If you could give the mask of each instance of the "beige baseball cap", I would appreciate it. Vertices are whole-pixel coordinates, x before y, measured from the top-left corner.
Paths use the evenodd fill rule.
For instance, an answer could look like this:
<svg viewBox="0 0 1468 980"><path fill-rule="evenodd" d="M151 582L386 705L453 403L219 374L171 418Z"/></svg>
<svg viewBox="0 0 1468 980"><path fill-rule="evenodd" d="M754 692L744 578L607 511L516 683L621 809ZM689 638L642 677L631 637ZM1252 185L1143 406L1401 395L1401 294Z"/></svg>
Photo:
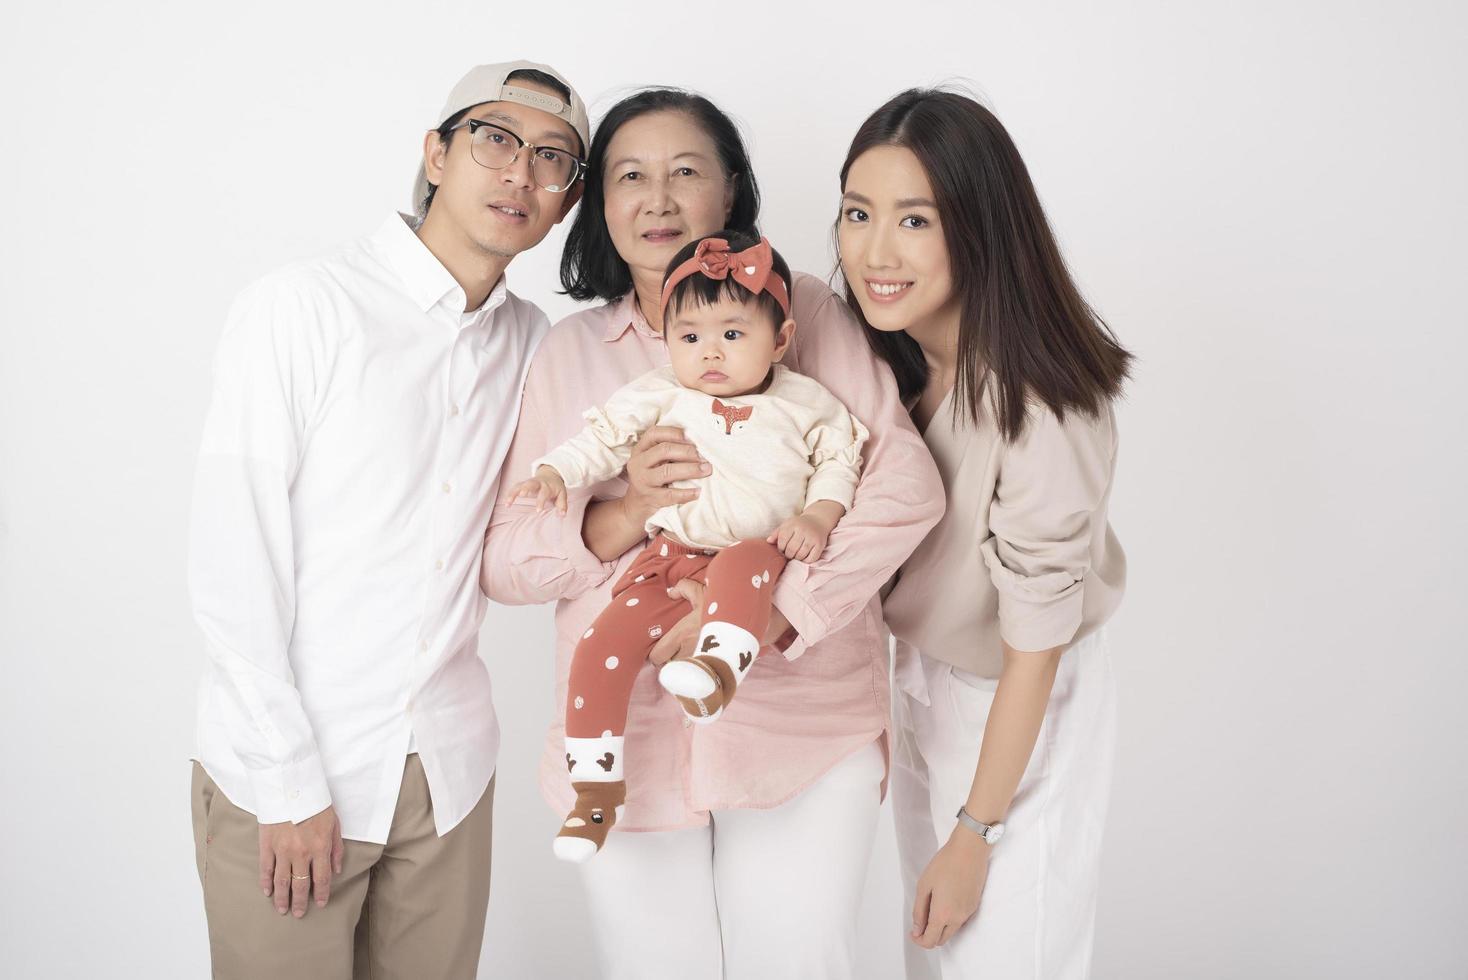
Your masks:
<svg viewBox="0 0 1468 980"><path fill-rule="evenodd" d="M521 60L503 63L477 66L469 71L452 89L434 127L440 126L451 117L468 108L485 103L499 101L516 103L547 112L567 122L579 136L583 155L590 144L590 129L586 106L577 92L563 76L548 65ZM539 71L557 80L570 92L570 104L566 103L553 95L507 83L508 77L514 73L527 70ZM424 167L420 162L413 190L412 204L415 211L428 193L429 188Z"/></svg>

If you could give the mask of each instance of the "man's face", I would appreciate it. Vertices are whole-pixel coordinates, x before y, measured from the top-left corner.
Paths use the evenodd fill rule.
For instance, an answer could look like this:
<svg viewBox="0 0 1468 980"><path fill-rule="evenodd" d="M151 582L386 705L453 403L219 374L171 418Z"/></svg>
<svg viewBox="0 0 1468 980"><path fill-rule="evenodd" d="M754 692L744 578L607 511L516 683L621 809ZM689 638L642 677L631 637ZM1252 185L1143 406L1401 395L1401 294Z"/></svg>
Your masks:
<svg viewBox="0 0 1468 980"><path fill-rule="evenodd" d="M560 193L539 187L532 166L533 150L520 146L513 161L496 170L477 163L471 146L476 138L468 125L456 130L447 148L433 131L425 140L425 169L429 181L437 186L426 221L455 228L480 251L506 260L539 243L554 224L562 220L579 198L583 185L579 180ZM579 157L584 151L572 126L548 112L512 102L490 102L470 108L462 121L483 120L537 147L560 149ZM559 94L529 81L516 81L516 85L559 98ZM485 138L491 131L482 130L479 138Z"/></svg>

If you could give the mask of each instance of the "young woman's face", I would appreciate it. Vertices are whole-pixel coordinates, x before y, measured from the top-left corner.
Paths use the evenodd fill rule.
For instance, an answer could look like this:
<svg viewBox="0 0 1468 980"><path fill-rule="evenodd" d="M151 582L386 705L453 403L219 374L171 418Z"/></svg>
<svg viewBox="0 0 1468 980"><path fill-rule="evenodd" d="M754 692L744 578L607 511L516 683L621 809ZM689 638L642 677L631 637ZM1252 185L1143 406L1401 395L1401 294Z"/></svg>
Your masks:
<svg viewBox="0 0 1468 980"><path fill-rule="evenodd" d="M838 225L838 244L843 272L869 324L882 331L897 331L924 324L947 313L954 305L953 282L944 235L931 186L919 160L908 148L896 146L877 146L863 153L849 168L842 200L842 211Z"/></svg>
<svg viewBox="0 0 1468 980"><path fill-rule="evenodd" d="M619 127L608 146L604 176L604 217L615 249L632 270L653 276L659 282L673 256L687 243L724 228L733 203L734 183L724 174L714 141L687 113L661 110L640 116Z"/></svg>
<svg viewBox="0 0 1468 980"><path fill-rule="evenodd" d="M687 304L665 319L664 332L674 373L681 385L715 396L731 397L756 391L765 380L773 363L781 359L788 348L795 326L791 319L775 327L769 315L752 300L721 299L709 305Z"/></svg>

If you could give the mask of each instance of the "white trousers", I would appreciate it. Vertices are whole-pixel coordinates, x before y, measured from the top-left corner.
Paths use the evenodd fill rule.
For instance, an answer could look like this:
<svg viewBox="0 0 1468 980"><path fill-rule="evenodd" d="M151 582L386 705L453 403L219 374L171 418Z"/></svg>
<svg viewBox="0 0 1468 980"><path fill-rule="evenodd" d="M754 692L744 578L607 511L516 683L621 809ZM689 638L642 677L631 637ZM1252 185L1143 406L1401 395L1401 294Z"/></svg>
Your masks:
<svg viewBox="0 0 1468 980"><path fill-rule="evenodd" d="M955 814L968 797L997 683L908 650L897 664L892 784L894 819L906 898L902 928L908 980L1082 980L1089 976L1094 930L1100 846L1108 801L1115 742L1115 688L1105 630L1086 638L1063 654L1036 747L1005 820L1006 833L991 853L988 876L978 912L939 950L926 951L908 938L917 879L956 824Z"/></svg>
<svg viewBox="0 0 1468 980"><path fill-rule="evenodd" d="M744 809L715 811L710 827L664 832L614 833L604 849L580 867L601 967L597 976L618 980L847 980L854 975L854 934L878 817L884 762L880 744L874 742L851 755L790 801L769 810Z"/></svg>

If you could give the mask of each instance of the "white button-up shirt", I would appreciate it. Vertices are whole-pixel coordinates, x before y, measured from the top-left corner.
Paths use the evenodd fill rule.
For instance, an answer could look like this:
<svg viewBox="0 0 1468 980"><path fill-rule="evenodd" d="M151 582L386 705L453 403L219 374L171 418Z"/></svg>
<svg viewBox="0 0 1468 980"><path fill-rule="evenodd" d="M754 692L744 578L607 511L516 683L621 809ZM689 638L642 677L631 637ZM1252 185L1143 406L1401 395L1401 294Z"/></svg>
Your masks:
<svg viewBox="0 0 1468 980"><path fill-rule="evenodd" d="M509 293L502 279L479 310L465 314L465 293L400 216L394 214L376 233L325 258L276 272L244 291L231 310L215 363L214 390L198 463L190 552L190 592L209 655L200 691L197 758L229 799L264 822L300 821L334 804L346 838L382 843L387 839L409 745L423 760L439 835L451 829L476 805L493 774L499 738L488 673L477 653L477 634L487 606L479 587L483 541L531 354L549 326L541 310Z"/></svg>

